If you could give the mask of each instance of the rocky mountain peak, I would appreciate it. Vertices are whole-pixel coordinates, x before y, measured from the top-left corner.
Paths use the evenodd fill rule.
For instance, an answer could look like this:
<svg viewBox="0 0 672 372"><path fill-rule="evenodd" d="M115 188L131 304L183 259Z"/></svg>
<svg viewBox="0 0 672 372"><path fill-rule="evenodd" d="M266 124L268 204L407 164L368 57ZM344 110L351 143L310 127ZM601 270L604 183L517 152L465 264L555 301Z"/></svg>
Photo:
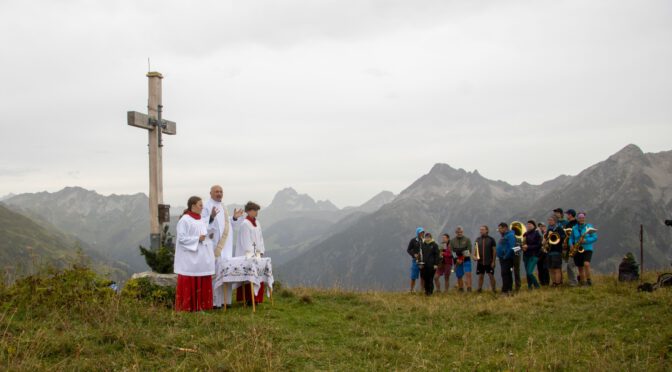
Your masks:
<svg viewBox="0 0 672 372"><path fill-rule="evenodd" d="M329 200L325 200L323 201L317 201L316 204L317 208L322 211L335 211L339 210L339 208Z"/></svg>
<svg viewBox="0 0 672 372"><path fill-rule="evenodd" d="M465 175L466 171L463 169L456 169L447 164L443 163L436 163L431 169L428 175L438 176L443 177L459 177Z"/></svg>
<svg viewBox="0 0 672 372"><path fill-rule="evenodd" d="M313 198L306 194L300 194L294 189L289 187L277 192L268 208L272 210L285 211L324 211L339 210L339 208L329 201L315 201Z"/></svg>
<svg viewBox="0 0 672 372"><path fill-rule="evenodd" d="M274 198L290 198L296 196L298 196L298 192L293 188L291 187L287 187L277 192Z"/></svg>
<svg viewBox="0 0 672 372"><path fill-rule="evenodd" d="M615 160L619 162L630 161L643 157L644 155L643 151L638 146L633 144L630 144L625 147L616 153L609 157L609 160Z"/></svg>

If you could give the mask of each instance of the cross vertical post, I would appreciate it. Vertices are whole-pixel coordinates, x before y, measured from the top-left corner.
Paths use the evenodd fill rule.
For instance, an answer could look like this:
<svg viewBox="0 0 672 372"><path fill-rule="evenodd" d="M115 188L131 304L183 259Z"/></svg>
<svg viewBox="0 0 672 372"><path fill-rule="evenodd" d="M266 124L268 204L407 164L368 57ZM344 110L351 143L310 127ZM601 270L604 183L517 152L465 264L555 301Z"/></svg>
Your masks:
<svg viewBox="0 0 672 372"><path fill-rule="evenodd" d="M159 216L158 205L162 203L162 193L161 189L162 183L161 178L161 154L159 146L159 132L161 128L154 127L153 129L148 131L149 155L149 198L150 220L150 246L153 250L160 247L160 241L161 227L159 221ZM161 81L163 77L159 72L150 72L147 74L148 80L148 115L151 121L158 123L159 117L159 110L162 105L162 89Z"/></svg>
<svg viewBox="0 0 672 372"><path fill-rule="evenodd" d="M172 135L176 134L176 123L162 118L162 74L158 72L150 72L146 75L148 79L148 115L133 111L127 112L127 121L128 125L148 130L149 176L149 204L150 226L150 248L155 249L160 247L161 242L162 224L169 221L169 205L163 204L162 134Z"/></svg>

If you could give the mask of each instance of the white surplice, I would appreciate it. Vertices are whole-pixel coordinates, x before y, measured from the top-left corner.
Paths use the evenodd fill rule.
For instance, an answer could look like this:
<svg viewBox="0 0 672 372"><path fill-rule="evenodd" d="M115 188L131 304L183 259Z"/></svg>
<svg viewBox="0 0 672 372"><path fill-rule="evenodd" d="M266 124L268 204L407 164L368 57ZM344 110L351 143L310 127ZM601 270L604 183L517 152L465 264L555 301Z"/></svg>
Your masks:
<svg viewBox="0 0 672 372"><path fill-rule="evenodd" d="M259 221L255 219L255 223L254 224L247 215L238 228L234 257L239 257L243 256L249 258L263 256L265 253L265 248L263 238L262 229ZM255 297L258 293L260 287L255 287ZM233 286L234 289L241 284Z"/></svg>
<svg viewBox="0 0 672 372"><path fill-rule="evenodd" d="M245 218L240 225L238 232L237 240L234 257L245 256L252 257L256 255L263 255L265 252L262 230L261 226L258 220L256 220L256 226L247 218Z"/></svg>
<svg viewBox="0 0 672 372"><path fill-rule="evenodd" d="M242 217L236 220L228 212L225 204L221 203L212 199L212 198L205 202L202 213L202 217L208 225L208 236L212 235L211 242L212 240L213 253L216 248L225 231L227 218L229 222L229 229L224 246L219 257L215 257L215 267L216 273L219 273L220 260L229 258L233 256L233 241L234 229L238 228L242 222ZM216 277L213 277L213 306L222 307L225 300L227 304L231 304L231 295L232 289L230 284L227 284L227 298L224 300L224 286L215 287ZM213 207L216 209L217 213L211 224L209 223L210 217Z"/></svg>
<svg viewBox="0 0 672 372"><path fill-rule="evenodd" d="M185 213L180 219L177 225L177 233L175 249L174 266L174 273L187 276L207 276L215 274L215 265L214 254L211 241L207 238L200 243L198 238L202 235L207 235L207 226L203 219L198 220Z"/></svg>

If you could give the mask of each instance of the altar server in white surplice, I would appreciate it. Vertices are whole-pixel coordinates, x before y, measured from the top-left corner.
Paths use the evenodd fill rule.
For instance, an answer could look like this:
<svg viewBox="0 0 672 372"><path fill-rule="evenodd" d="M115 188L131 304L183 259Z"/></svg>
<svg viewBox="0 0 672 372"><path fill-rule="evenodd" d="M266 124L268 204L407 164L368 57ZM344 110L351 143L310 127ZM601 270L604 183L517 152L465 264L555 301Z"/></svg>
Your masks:
<svg viewBox="0 0 672 372"><path fill-rule="evenodd" d="M201 198L194 196L187 201L187 206L176 227L177 232L174 261L174 271L177 275L175 311L199 311L212 309L212 277L214 273L214 256L210 241L207 237L207 227L201 216L203 205Z"/></svg>
<svg viewBox="0 0 672 372"><path fill-rule="evenodd" d="M213 185L210 190L210 198L205 204L202 213L203 220L207 223L208 229L208 236L212 242L215 259L215 270L216 274L213 278L213 304L215 308L221 308L225 302L231 304L231 285L227 285L227 299L224 298L224 285L215 286L220 267L221 260L233 257L233 231L239 227L243 220L243 209L234 209L232 217L228 212L226 205L222 202L223 196L223 191L222 187L218 185Z"/></svg>
<svg viewBox="0 0 672 372"><path fill-rule="evenodd" d="M245 206L246 217L241 224L238 230L238 234L236 244L234 257L238 257L242 256L249 257L263 257L265 253L265 249L261 226L257 218L260 207L258 204L249 201ZM243 301L243 290L250 294L249 283L242 287L238 287L237 300ZM261 283L261 287L255 297L255 302L260 304L263 300L264 288L264 283Z"/></svg>

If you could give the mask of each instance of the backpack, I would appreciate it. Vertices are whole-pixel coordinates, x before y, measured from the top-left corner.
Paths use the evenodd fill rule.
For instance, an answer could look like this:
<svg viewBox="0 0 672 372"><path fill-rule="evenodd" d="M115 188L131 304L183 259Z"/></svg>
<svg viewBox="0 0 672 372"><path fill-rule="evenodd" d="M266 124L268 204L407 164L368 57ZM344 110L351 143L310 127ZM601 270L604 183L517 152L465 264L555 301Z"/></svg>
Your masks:
<svg viewBox="0 0 672 372"><path fill-rule="evenodd" d="M659 275L657 282L655 284L649 283L644 283L638 286L638 291L652 292L657 289L663 287L667 287L672 286L672 273L664 273Z"/></svg>

